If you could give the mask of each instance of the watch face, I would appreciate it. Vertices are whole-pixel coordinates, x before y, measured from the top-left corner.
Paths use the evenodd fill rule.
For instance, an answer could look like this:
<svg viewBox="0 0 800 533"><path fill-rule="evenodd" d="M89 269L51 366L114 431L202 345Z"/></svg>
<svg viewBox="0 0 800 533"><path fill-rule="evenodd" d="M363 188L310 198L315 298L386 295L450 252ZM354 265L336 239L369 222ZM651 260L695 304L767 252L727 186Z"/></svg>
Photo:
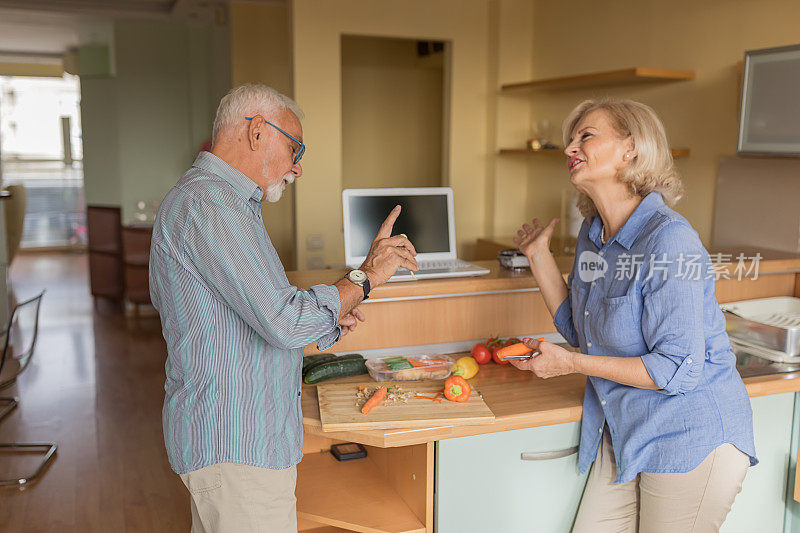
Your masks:
<svg viewBox="0 0 800 533"><path fill-rule="evenodd" d="M367 277L363 271L357 269L351 271L347 276L353 281L359 283L366 281Z"/></svg>

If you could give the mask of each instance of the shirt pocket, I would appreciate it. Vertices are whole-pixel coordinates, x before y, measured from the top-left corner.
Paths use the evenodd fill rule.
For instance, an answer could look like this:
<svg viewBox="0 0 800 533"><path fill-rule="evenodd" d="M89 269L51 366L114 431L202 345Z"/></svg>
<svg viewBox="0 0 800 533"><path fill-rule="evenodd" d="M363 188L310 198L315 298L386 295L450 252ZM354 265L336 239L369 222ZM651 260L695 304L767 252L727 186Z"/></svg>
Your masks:
<svg viewBox="0 0 800 533"><path fill-rule="evenodd" d="M584 330L584 311L587 301L588 289L581 286L580 282L576 281L573 281L569 294L573 320L573 324L576 330L582 339Z"/></svg>
<svg viewBox="0 0 800 533"><path fill-rule="evenodd" d="M592 322L594 335L600 345L609 350L619 350L622 355L627 355L631 348L638 348L642 346L643 340L641 329L641 315L634 312L637 295L633 293L617 297L602 297L599 301L599 308Z"/></svg>

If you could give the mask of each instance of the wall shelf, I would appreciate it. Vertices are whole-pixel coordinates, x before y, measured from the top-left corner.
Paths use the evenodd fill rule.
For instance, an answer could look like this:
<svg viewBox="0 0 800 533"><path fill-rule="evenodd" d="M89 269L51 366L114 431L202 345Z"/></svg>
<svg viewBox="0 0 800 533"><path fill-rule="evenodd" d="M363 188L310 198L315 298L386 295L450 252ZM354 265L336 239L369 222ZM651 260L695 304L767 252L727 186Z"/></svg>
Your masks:
<svg viewBox="0 0 800 533"><path fill-rule="evenodd" d="M686 81L694 79L694 72L689 70L675 70L640 67L591 73L587 74L536 80L502 85L501 92L514 92L528 90L558 90L588 87L597 87L614 85L677 81Z"/></svg>
<svg viewBox="0 0 800 533"><path fill-rule="evenodd" d="M525 148L502 148L498 151L500 155L559 155L564 156L562 148L546 150L532 150ZM674 148L670 150L673 158L682 158L690 156L690 148Z"/></svg>

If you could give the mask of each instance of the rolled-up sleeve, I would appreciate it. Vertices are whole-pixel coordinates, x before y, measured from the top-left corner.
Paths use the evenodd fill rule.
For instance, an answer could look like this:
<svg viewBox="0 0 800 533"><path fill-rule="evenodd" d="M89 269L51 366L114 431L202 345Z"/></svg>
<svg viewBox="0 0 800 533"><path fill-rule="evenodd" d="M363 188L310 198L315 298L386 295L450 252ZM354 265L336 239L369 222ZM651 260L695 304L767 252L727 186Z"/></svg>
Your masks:
<svg viewBox="0 0 800 533"><path fill-rule="evenodd" d="M570 287L572 286L573 272L568 275L567 285L568 291L567 296L558 308L553 318L554 325L558 331L571 346L575 347L579 347L579 338L573 320L573 316L570 293Z"/></svg>
<svg viewBox="0 0 800 533"><path fill-rule="evenodd" d="M703 293L704 278L708 273L708 258L696 233L688 224L678 221L667 223L653 238L652 253L646 260L643 271L642 293L643 297L642 322L642 333L650 351L641 357L649 374L662 393L672 395L683 394L697 387L703 369L705 358L704 352Z"/></svg>
<svg viewBox="0 0 800 533"><path fill-rule="evenodd" d="M314 285L308 291L315 296L321 307L329 312L333 318L335 327L331 332L324 335L317 340L318 349L322 351L328 349L339 340L341 333L341 328L338 324L338 318L341 308L341 303L339 293L336 287L328 285Z"/></svg>
<svg viewBox="0 0 800 533"><path fill-rule="evenodd" d="M210 201L200 201L193 207L197 210L189 219L186 229L183 251L201 281L214 295L227 303L235 313L271 345L284 350L300 348L317 340L321 350L327 349L339 339L341 330L338 321L341 305L338 291L335 287L318 285L306 291L287 284L276 254L265 253L264 246L271 246L262 233L264 228L243 213L227 209Z"/></svg>

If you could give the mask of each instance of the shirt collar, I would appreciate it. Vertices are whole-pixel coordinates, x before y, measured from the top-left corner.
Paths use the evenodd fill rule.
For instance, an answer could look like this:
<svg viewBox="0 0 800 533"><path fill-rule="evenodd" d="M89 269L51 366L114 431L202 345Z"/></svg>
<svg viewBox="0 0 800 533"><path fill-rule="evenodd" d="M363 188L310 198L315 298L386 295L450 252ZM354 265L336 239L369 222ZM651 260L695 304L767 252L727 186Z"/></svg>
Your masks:
<svg viewBox="0 0 800 533"><path fill-rule="evenodd" d="M643 230L646 224L655 212L665 206L662 196L659 192L653 191L646 196L640 203L617 234L606 242L606 245L615 240L625 248L629 250ZM589 230L588 237L598 248L602 247L600 239L603 224L600 216L596 215L592 220Z"/></svg>
<svg viewBox="0 0 800 533"><path fill-rule="evenodd" d="M239 193L246 199L252 199L260 203L263 196L263 192L262 188L240 171L221 158L208 151L201 151L196 158L192 166L208 171L222 178L227 182Z"/></svg>

